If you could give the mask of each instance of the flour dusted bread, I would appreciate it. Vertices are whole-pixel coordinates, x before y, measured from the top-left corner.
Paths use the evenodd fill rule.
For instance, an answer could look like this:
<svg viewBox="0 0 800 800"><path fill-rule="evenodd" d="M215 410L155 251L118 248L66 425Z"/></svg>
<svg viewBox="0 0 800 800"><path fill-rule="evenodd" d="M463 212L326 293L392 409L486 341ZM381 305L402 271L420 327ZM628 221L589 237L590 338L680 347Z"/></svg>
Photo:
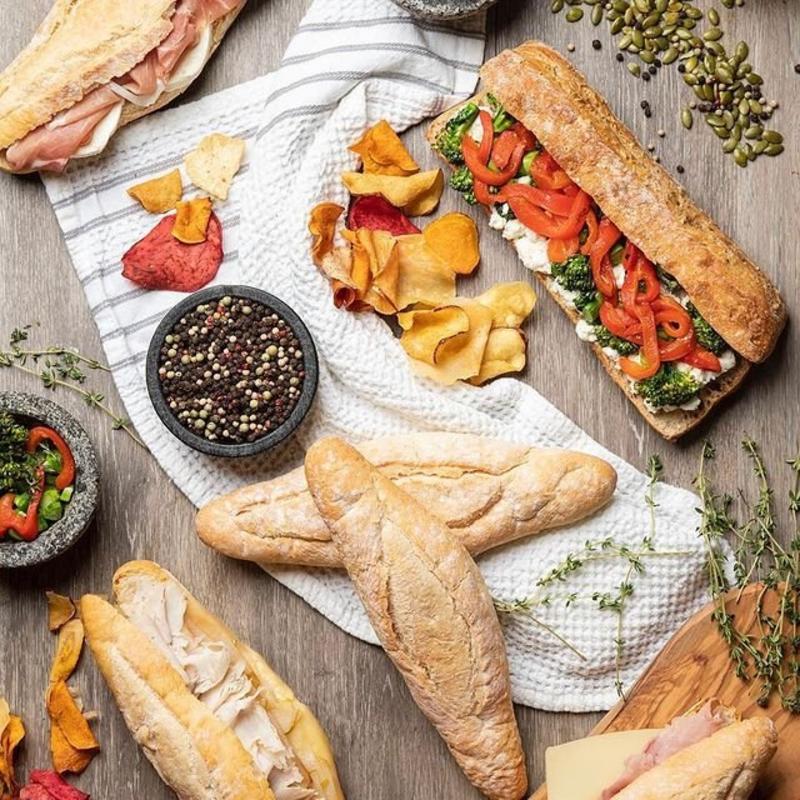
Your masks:
<svg viewBox="0 0 800 800"><path fill-rule="evenodd" d="M608 463L596 457L571 451L541 449L491 438L465 434L423 433L380 438L354 445L384 475L442 520L473 555L518 539L577 522L597 511L610 500L616 485L616 473ZM314 506L302 467L273 480L248 486L211 501L197 513L196 528L203 542L228 556L263 564L280 563L341 568L342 563L328 529Z"/></svg>
<svg viewBox="0 0 800 800"><path fill-rule="evenodd" d="M326 735L312 713L259 655L238 640L228 628L201 606L171 574L152 562L132 561L119 569L114 578L115 607L91 595L84 598L81 606L89 644L134 736L162 776L182 798L239 798L246 800L344 800L332 753ZM197 786L185 782L199 775ZM231 773L220 771L219 759Z"/></svg>
<svg viewBox="0 0 800 800"><path fill-rule="evenodd" d="M501 629L486 585L466 549L437 517L384 476L351 446L338 439L322 439L309 450L305 463L309 489L385 650L402 675L419 707L436 727L471 782L491 800L520 800L527 786L522 748L510 696L508 668Z"/></svg>

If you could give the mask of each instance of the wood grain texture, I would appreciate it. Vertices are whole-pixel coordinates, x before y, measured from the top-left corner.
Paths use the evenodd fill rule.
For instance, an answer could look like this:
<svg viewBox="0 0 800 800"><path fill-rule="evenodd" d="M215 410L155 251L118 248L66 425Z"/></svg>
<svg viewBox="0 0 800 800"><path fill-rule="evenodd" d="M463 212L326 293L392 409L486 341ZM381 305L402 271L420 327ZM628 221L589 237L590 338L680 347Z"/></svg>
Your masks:
<svg viewBox="0 0 800 800"><path fill-rule="evenodd" d="M193 536L193 508L148 455L109 428L77 399L60 393L54 397L84 422L96 443L104 473L102 504L96 523L77 548L44 569L0 575L0 689L30 727L23 765L28 768L48 764L44 694L48 663L56 643L46 631L44 588L77 595L86 591L108 592L114 569L129 558L152 558L167 567L199 598L263 654L317 714L330 735L346 792L352 800L471 800L478 797L449 756L443 743L414 705L401 679L380 651L350 638L252 565L233 562L210 553ZM792 67L799 60L800 27L795 0L752 0L744 8L722 14L725 29L750 41L754 66L766 78L767 92L786 105L774 119L788 136L786 154L741 170L720 154L718 140L700 123L687 135L680 126L677 110L690 98L674 71L666 71L648 84L633 80L613 58L616 51L605 28L593 29L588 20L573 26L550 14L548 0L505 0L490 13L487 56L535 36L564 52L570 40L577 46L571 58L645 143L653 142L667 168L687 167L681 179L689 192L776 282L793 311L800 287L796 209L799 198L800 152L789 106L800 85ZM747 483L750 469L737 444L746 431L759 440L775 472L796 447L800 433L797 405L800 341L792 323L770 362L756 369L743 392L679 447L665 444L652 432L606 375L588 348L582 347L554 302L544 295L528 327L530 366L523 378L603 444L642 468L651 452L663 455L671 481L688 487L698 462L700 437L707 432L718 443L718 471L730 489ZM0 334L21 323L39 320L38 340L47 344L61 341L101 355L100 341L44 192L37 179L0 177ZM214 60L185 98L190 99L253 77L275 67L309 0L251 0ZM172 797L135 746L90 658L86 658L75 680L90 707L101 711L97 728L103 751L78 783L96 796L168 800ZM559 715L517 708L532 785L543 779L545 746L587 734L599 715ZM25 43L49 6L49 0L16 3L0 2L0 63L6 64ZM504 242L480 219L484 258L475 278L464 281L462 291L475 292L499 280L521 280L526 274ZM435 166L421 128L409 137L421 165ZM41 391L29 378L0 371L0 387ZM99 375L94 381L117 406L120 402L111 381ZM638 105L646 97L655 111L647 121ZM442 208L465 209L449 191ZM604 44L599 52L590 47L594 37Z"/></svg>
<svg viewBox="0 0 800 800"><path fill-rule="evenodd" d="M709 605L690 619L670 641L632 689L625 703L621 703L609 712L592 731L592 735L618 731L663 727L704 700L716 698L724 705L736 709L744 718L767 716L774 721L779 737L779 749L769 764L752 800L796 800L800 791L800 729L794 716L782 708L779 700L774 695L766 709L760 708L756 702L757 691L749 691L730 669L727 647L717 634L717 626L711 616L717 605ZM738 590L730 593L726 601L727 612L736 616L737 626L742 633L756 637L760 634L757 610L761 584L753 584L739 596ZM777 606L777 598L771 593L764 607L767 613L774 614ZM541 786L529 800L547 800L546 786Z"/></svg>

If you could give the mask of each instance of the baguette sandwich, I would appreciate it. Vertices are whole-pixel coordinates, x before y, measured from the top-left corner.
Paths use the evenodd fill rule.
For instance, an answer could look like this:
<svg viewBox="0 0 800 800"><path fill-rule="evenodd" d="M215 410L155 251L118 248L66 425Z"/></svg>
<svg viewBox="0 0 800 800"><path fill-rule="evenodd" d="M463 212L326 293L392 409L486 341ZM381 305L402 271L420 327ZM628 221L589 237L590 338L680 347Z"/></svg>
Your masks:
<svg viewBox="0 0 800 800"><path fill-rule="evenodd" d="M612 497L616 484L616 473L608 463L591 455L569 451L540 449L481 436L443 433L424 433L381 438L359 444L355 447L388 478L438 516L473 555L518 539L582 520L605 505ZM303 467L273 480L252 485L215 499L200 510L195 521L198 534L207 545L228 556L267 565L276 563L340 568L344 565L309 492Z"/></svg>
<svg viewBox="0 0 800 800"><path fill-rule="evenodd" d="M569 61L541 43L529 42L489 60L482 69L482 93L437 117L427 133L433 148L455 168L450 184L490 212L490 224L513 244L525 266L532 270L575 324L577 336L590 343L601 362L652 427L672 441L696 426L716 404L739 387L753 363L768 358L786 321L785 305L772 283L641 147L634 137Z"/></svg>
<svg viewBox="0 0 800 800"><path fill-rule="evenodd" d="M231 631L204 609L171 574L151 562L133 561L120 568L113 579L116 607L96 595L85 595L81 601L81 614L90 648L132 734L163 779L182 800L344 800L328 739L316 719L258 654L239 641Z"/></svg>
<svg viewBox="0 0 800 800"><path fill-rule="evenodd" d="M491 800L520 800L527 787L524 758L510 695L509 674L502 632L489 592L478 569L466 550L439 519L378 471L356 449L339 439L323 439L309 449L305 463L309 488L386 653L399 670L420 709L436 727L468 779Z"/></svg>
<svg viewBox="0 0 800 800"><path fill-rule="evenodd" d="M0 76L0 169L22 174L39 170L62 172L70 160L99 155L118 128L167 104L185 90L200 73L247 0L136 0L130 3L113 0L57 0L30 43Z"/></svg>
<svg viewBox="0 0 800 800"><path fill-rule="evenodd" d="M547 750L546 759L548 800L720 800L747 800L777 749L777 735L774 723L765 716L739 720L734 711L712 700L693 713L676 718L666 729L654 731L627 731L594 736ZM575 770L575 763L582 763L584 770Z"/></svg>

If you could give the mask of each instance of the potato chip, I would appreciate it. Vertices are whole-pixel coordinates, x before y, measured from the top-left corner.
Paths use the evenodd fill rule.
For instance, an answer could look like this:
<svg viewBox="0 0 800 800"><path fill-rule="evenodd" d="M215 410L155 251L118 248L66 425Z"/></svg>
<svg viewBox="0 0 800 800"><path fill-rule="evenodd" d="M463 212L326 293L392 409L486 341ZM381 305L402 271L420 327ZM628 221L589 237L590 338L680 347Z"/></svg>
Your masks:
<svg viewBox="0 0 800 800"><path fill-rule="evenodd" d="M361 139L349 148L361 157L365 173L391 175L396 176L411 175L419 172L419 168L403 144L397 134L385 120L382 120L364 133Z"/></svg>
<svg viewBox="0 0 800 800"><path fill-rule="evenodd" d="M456 336L467 333L470 325L470 318L465 310L456 306L445 306L432 310L417 310L398 314L398 321L404 332L401 343L409 356L432 366L437 366L438 357L445 344Z"/></svg>
<svg viewBox="0 0 800 800"><path fill-rule="evenodd" d="M397 237L399 275L396 298L398 309L403 309L417 303L432 307L444 304L455 296L455 274L428 246L423 235L418 234Z"/></svg>
<svg viewBox="0 0 800 800"><path fill-rule="evenodd" d="M428 224L422 232L428 246L455 273L465 275L472 273L480 261L480 256L477 227L472 219L464 214L453 212L444 215Z"/></svg>
<svg viewBox="0 0 800 800"><path fill-rule="evenodd" d="M187 173L195 186L221 200L226 200L234 177L240 167L244 154L246 144L244 140L219 133L214 133L203 138L197 147L183 158Z"/></svg>
<svg viewBox="0 0 800 800"><path fill-rule="evenodd" d="M50 672L50 681L51 685L68 679L74 671L80 658L84 642L84 628L81 620L76 618L64 624L59 633L57 651Z"/></svg>
<svg viewBox="0 0 800 800"><path fill-rule="evenodd" d="M66 623L76 615L76 609L70 598L48 590L46 594L48 605L48 627L51 632L56 632Z"/></svg>
<svg viewBox="0 0 800 800"><path fill-rule="evenodd" d="M76 750L87 751L94 751L99 750L99 745L86 719L82 713L64 681L59 681L50 687L47 696L47 709L53 726L58 726L64 738L69 745ZM54 763L57 770L59 765Z"/></svg>
<svg viewBox="0 0 800 800"><path fill-rule="evenodd" d="M444 178L441 170L437 169L408 176L398 176L351 172L343 172L342 179L349 192L355 196L378 194L394 206L401 209L410 216L424 215L433 211L439 203L444 187Z"/></svg>
<svg viewBox="0 0 800 800"><path fill-rule="evenodd" d="M212 201L207 197L177 202L175 219L171 233L177 240L186 244L199 244L206 240L208 226L212 211Z"/></svg>
<svg viewBox="0 0 800 800"><path fill-rule="evenodd" d="M493 328L518 328L528 317L532 312L537 299L534 289L526 282L509 282L495 285L475 299L479 302L493 311Z"/></svg>
<svg viewBox="0 0 800 800"><path fill-rule="evenodd" d="M500 375L523 370L526 363L526 344L524 336L517 328L495 328L490 331L479 373L469 381L477 386Z"/></svg>
<svg viewBox="0 0 800 800"><path fill-rule="evenodd" d="M130 187L127 192L132 198L136 200L150 213L161 214L173 209L181 199L183 190L180 170L176 169L171 172L161 176Z"/></svg>
<svg viewBox="0 0 800 800"><path fill-rule="evenodd" d="M323 257L332 251L337 221L344 211L343 207L333 203L327 202L319 204L312 209L309 221L308 228L313 238L311 251L314 263L320 267Z"/></svg>

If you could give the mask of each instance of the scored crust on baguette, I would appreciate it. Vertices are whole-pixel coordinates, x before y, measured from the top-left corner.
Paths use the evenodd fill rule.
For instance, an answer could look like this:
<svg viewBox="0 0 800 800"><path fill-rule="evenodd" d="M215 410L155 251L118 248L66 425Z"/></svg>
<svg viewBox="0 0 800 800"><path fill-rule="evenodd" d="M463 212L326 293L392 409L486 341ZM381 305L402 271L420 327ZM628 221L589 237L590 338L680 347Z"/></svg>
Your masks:
<svg viewBox="0 0 800 800"><path fill-rule="evenodd" d="M751 361L739 354L734 368L725 373L712 384L703 387L699 393L701 404L695 411L674 410L656 413L649 409L642 398L636 394L632 384L597 342L589 342L595 354L608 373L649 424L661 435L669 441L676 440L698 426L718 403L738 389L752 366ZM432 122L427 131L427 138L432 147L449 119L469 102L482 103L488 92L494 93L504 103L504 98L494 92L494 84L488 84L481 92L444 112ZM574 325L580 317L579 313L567 303L564 297L554 290L552 276L536 271L532 271ZM642 158L653 168L663 171L634 140ZM615 124L627 131L598 96L597 101L602 103ZM538 137L536 127L523 118L522 122ZM633 242L647 252L637 236L630 236ZM691 292L687 290L687 294L698 309L703 313ZM609 215L613 222L623 230L620 220ZM776 338L782 327L786 311L775 333ZM566 172L575 180L574 175L568 167L562 164ZM729 344L733 345L722 332L718 331ZM667 179L672 182L671 178L664 172ZM509 114L515 112L509 107Z"/></svg>
<svg viewBox="0 0 800 800"><path fill-rule="evenodd" d="M356 449L394 483L435 513L474 556L505 543L583 520L609 502L616 487L616 473L608 463L594 456L573 451L547 450L476 435L436 432L385 437L356 444ZM199 536L207 545L228 556L265 565L280 563L339 568L344 565L308 490L303 467L275 479L242 488L211 501L198 512L195 525Z"/></svg>
<svg viewBox="0 0 800 800"><path fill-rule="evenodd" d="M88 644L133 736L160 775L182 800L274 800L274 796L264 777L257 772L250 756L232 730L218 719L186 687L182 678L143 633L106 601L96 595L85 595L80 601L81 617L85 627Z"/></svg>
<svg viewBox="0 0 800 800"><path fill-rule="evenodd" d="M0 170L13 171L5 157L5 149L41 125L47 122L60 112L74 105L93 89L108 83L114 78L123 75L139 62L168 35L173 27L168 13L166 33L161 34L161 27L153 29L160 33L154 44L147 46L153 37L146 39L142 33L141 43L131 52L139 54L128 67L122 68L130 59L117 58L106 66L98 66L87 71L91 79L69 84L59 95L59 99L48 102L46 109L38 112L35 123L27 126L20 124L15 126L12 132L14 138L2 134L5 117L3 87L15 80L15 65L30 48L41 41L46 42L49 30L53 27L53 23L48 21L60 7L75 0L58 0L54 7L28 47L0 76L0 142L6 142L0 145ZM157 101L145 108L125 100L123 106L118 129L165 106L181 95L190 87L191 83L180 89L162 93ZM228 30L244 7L247 0L243 0L238 6L212 23L212 43L207 62L212 58ZM174 8L174 0L168 2L160 1L170 9ZM82 86L89 82L77 95L74 89L76 85ZM35 168L19 174L35 172ZM131 8L138 7L137 3L130 4ZM119 3L111 3L116 7Z"/></svg>
<svg viewBox="0 0 800 800"><path fill-rule="evenodd" d="M337 548L386 653L399 670L418 706L435 726L470 781L491 800L519 800L527 789L524 755L511 701L508 666L502 632L489 592L474 561L447 528L422 505L392 483L351 446L339 439L322 439L309 449L305 463L309 487L322 517L331 530Z"/></svg>
<svg viewBox="0 0 800 800"><path fill-rule="evenodd" d="M169 572L152 561L131 561L117 569L113 579L113 590L115 599L124 614L130 605L136 602L136 582L143 578L162 583L170 582L178 588L186 600L186 620L191 630L201 632L214 642L222 642L235 649L246 664L248 678L260 689L260 701L295 756L314 789L326 800L343 800L343 795L328 737L309 708L298 699L292 690L261 656L239 640L235 633L200 604L188 590Z"/></svg>

